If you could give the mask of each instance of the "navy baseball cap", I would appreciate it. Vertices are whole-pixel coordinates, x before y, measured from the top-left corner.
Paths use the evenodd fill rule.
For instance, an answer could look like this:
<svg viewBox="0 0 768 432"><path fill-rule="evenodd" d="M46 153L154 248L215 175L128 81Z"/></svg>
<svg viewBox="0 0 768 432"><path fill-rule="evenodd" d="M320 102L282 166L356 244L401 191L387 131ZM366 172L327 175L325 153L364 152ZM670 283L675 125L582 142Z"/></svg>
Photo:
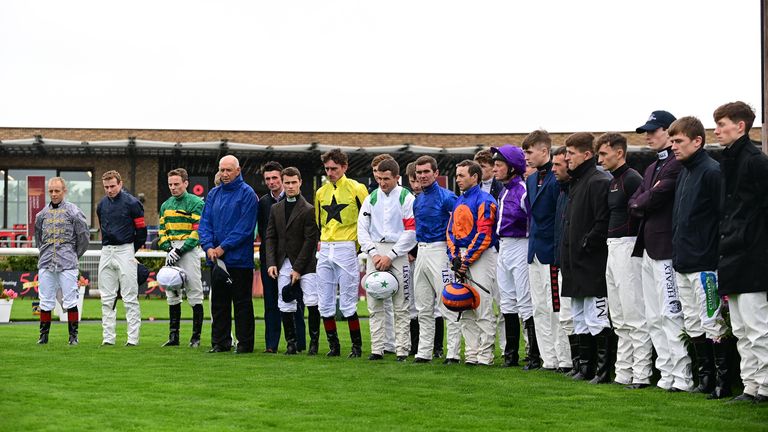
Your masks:
<svg viewBox="0 0 768 432"><path fill-rule="evenodd" d="M647 132L652 132L660 128L668 129L672 123L676 120L675 116L668 112L661 110L653 111L645 124L641 126L636 129L636 133L641 134Z"/></svg>

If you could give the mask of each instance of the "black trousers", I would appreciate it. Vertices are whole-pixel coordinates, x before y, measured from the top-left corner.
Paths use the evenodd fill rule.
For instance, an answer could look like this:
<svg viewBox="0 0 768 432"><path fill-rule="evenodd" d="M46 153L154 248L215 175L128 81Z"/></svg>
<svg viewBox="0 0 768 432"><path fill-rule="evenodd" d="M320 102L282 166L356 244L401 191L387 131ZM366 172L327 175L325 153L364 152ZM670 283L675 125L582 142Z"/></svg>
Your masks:
<svg viewBox="0 0 768 432"><path fill-rule="evenodd" d="M281 336L282 321L278 305L278 300L279 290L276 280L268 276L267 271L266 263L262 262L261 269L261 278L263 290L265 333L265 340L266 348L277 352ZM296 330L297 347L301 351L306 350L306 335L304 317L304 307L303 300L299 298L294 319Z"/></svg>
<svg viewBox="0 0 768 432"><path fill-rule="evenodd" d="M280 312L278 308L278 289L276 280L268 276L266 263L262 262L260 273L263 287L264 307L265 335L265 344L267 349L277 351L281 335L281 321Z"/></svg>
<svg viewBox="0 0 768 432"><path fill-rule="evenodd" d="M238 341L238 350L243 351L253 351L255 328L252 298L253 269L227 268L233 283L231 286L226 284L213 284L211 300L212 328L211 342L213 346L218 346L225 349L232 349L231 327L232 307L234 305L235 334Z"/></svg>

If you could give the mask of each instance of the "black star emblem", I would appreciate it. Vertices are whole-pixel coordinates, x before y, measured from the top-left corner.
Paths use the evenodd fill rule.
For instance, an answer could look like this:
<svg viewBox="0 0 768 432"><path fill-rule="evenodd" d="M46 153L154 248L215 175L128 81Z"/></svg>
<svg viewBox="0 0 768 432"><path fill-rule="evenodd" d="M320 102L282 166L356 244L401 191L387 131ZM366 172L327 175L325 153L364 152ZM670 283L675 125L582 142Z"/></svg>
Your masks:
<svg viewBox="0 0 768 432"><path fill-rule="evenodd" d="M335 196L332 196L332 202L328 205L323 205L322 208L327 212L327 216L326 225L333 219L337 220L340 223L342 223L341 214L340 214L343 209L350 204L338 204Z"/></svg>

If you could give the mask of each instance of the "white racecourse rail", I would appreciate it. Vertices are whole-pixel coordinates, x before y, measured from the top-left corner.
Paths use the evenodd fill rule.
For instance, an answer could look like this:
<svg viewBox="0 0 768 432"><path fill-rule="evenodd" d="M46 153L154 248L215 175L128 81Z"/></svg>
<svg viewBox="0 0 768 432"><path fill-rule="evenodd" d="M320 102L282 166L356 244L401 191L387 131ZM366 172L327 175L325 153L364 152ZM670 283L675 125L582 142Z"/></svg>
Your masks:
<svg viewBox="0 0 768 432"><path fill-rule="evenodd" d="M89 250L79 259L79 270L88 272L91 285L91 289L98 289L98 266L101 250ZM0 256L38 256L39 252L37 248L0 248ZM141 250L134 255L138 258L165 258L167 254L165 251ZM201 252L199 257L204 258L205 254ZM256 258L256 253L253 257Z"/></svg>

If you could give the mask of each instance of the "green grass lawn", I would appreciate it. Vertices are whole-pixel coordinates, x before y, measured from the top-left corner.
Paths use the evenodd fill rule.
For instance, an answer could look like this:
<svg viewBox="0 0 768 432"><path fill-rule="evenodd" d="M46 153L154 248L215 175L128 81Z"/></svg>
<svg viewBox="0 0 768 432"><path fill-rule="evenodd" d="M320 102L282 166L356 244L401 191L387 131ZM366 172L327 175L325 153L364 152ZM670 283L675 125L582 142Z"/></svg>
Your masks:
<svg viewBox="0 0 768 432"><path fill-rule="evenodd" d="M256 355L208 354L204 350L185 347L160 348L167 335L167 323L142 322L141 345L131 348L125 346L125 323L118 323L118 346L100 348L101 328L98 322L81 324L81 346L71 347L66 344L66 325L53 324L50 345L36 346L37 325L23 323L0 325L0 379L5 409L0 417L0 431L96 431L119 430L164 431L200 430L223 431L256 430L322 431L421 430L508 430L609 431L614 430L727 431L768 431L768 406L705 400L703 395L667 393L654 388L631 392L616 385L593 386L546 371L523 372L520 368L471 368L461 365L397 363L392 355L379 362L356 359L263 354L263 322L257 321ZM346 324L339 323L343 355L350 351ZM369 350L367 321L363 320L364 357ZM208 347L211 330L206 322L202 342ZM189 340L190 323L182 324L182 340ZM322 352L327 349L323 333Z"/></svg>
<svg viewBox="0 0 768 432"><path fill-rule="evenodd" d="M165 299L157 298L152 298L148 299L140 298L140 306L142 318L147 320L152 319L166 320L169 319L168 305ZM22 299L18 298L14 300L11 313L11 321L39 321L39 317L32 314L32 299ZM81 313L82 319L89 320L101 320L101 301L97 298L86 298ZM253 301L255 314L257 318L263 318L264 312L263 299L254 297ZM182 319L192 319L192 308L184 301L182 308ZM367 307L365 301L358 302L358 313L360 317L368 317ZM125 319L124 308L122 301L118 301L117 310L118 319ZM209 300L205 299L205 318L210 318Z"/></svg>

